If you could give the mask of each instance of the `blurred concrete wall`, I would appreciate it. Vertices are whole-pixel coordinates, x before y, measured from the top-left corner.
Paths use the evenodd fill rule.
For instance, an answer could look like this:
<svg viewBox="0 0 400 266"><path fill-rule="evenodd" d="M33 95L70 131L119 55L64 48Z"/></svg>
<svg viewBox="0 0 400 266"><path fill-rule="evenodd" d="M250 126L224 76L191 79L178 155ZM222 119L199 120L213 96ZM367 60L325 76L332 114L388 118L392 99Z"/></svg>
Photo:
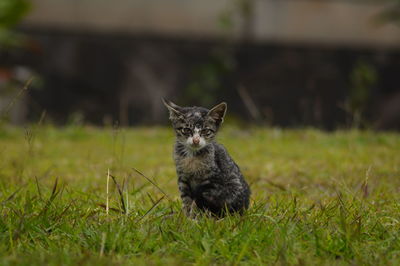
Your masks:
<svg viewBox="0 0 400 266"><path fill-rule="evenodd" d="M377 1L365 0L324 0L249 0L250 8L244 16L238 5L238 1L230 0L111 0L34 0L34 9L24 21L24 26L33 27L59 28L77 30L86 30L99 32L140 33L201 38L229 36L235 38L251 38L255 41L266 42L285 42L310 43L351 46L381 47L400 47L400 28L390 24L378 25L374 19L390 2L386 0ZM224 15L231 15L233 22L231 27L222 27L220 22Z"/></svg>

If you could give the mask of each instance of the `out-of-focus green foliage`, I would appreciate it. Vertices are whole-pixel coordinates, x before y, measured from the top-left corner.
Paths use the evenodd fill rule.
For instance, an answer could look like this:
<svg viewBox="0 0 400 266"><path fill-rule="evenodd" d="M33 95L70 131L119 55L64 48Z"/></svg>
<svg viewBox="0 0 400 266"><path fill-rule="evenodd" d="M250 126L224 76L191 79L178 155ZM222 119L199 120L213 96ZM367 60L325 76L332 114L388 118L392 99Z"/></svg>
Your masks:
<svg viewBox="0 0 400 266"><path fill-rule="evenodd" d="M220 27L227 32L230 33L234 30L235 27L238 27L238 23L242 23L247 20L251 19L253 14L253 0L231 0L225 10L223 10L220 14L217 22ZM242 30L246 30L244 27Z"/></svg>
<svg viewBox="0 0 400 266"><path fill-rule="evenodd" d="M351 85L347 103L348 105L347 107L352 116L353 116L352 121L354 127L360 127L363 122L363 117L365 113L365 110L370 100L371 94L373 87L376 83L378 78L377 73L375 69L372 65L362 61L359 61L353 69L351 73L350 78Z"/></svg>
<svg viewBox="0 0 400 266"><path fill-rule="evenodd" d="M224 90L223 85L223 79L233 71L234 67L234 59L232 53L227 50L223 51L219 51L212 55L207 63L200 64L194 69L191 75L192 82L188 86L183 95L184 102L196 102L203 106L210 106L216 103L218 97L218 93Z"/></svg>
<svg viewBox="0 0 400 266"><path fill-rule="evenodd" d="M18 34L14 33L11 29L22 19L24 15L26 15L30 8L30 2L23 0L1 0L0 3L0 48L4 46L17 46L21 41L22 37Z"/></svg>
<svg viewBox="0 0 400 266"><path fill-rule="evenodd" d="M5 27L9 27L14 25L20 21L22 17L26 14L29 9L30 5L27 1L23 0L3 0L1 1L0 2L0 26Z"/></svg>
<svg viewBox="0 0 400 266"><path fill-rule="evenodd" d="M400 0L393 0L391 5L382 11L375 19L379 24L393 23L397 25L398 26L400 26Z"/></svg>

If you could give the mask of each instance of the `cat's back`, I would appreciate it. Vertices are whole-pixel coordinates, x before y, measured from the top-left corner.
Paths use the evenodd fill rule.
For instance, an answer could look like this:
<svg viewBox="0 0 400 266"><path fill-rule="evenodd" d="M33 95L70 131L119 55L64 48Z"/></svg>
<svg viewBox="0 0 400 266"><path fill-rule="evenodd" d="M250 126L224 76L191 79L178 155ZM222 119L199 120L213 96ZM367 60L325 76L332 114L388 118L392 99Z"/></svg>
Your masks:
<svg viewBox="0 0 400 266"><path fill-rule="evenodd" d="M238 166L234 161L230 155L227 150L222 144L215 142L212 144L214 145L215 155L215 159L217 163L220 167L221 169L234 170L240 171Z"/></svg>

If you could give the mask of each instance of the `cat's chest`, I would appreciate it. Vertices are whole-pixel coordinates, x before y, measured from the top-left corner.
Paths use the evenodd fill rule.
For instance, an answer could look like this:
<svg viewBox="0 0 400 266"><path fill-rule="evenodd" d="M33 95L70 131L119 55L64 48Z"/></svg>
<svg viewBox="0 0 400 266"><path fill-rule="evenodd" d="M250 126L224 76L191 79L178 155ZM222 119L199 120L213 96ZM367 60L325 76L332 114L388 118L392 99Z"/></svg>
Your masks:
<svg viewBox="0 0 400 266"><path fill-rule="evenodd" d="M215 164L211 158L200 156L190 156L186 157L180 157L175 159L177 170L178 172L185 175L189 177L190 176L193 178L200 178L211 171L212 171L213 168Z"/></svg>

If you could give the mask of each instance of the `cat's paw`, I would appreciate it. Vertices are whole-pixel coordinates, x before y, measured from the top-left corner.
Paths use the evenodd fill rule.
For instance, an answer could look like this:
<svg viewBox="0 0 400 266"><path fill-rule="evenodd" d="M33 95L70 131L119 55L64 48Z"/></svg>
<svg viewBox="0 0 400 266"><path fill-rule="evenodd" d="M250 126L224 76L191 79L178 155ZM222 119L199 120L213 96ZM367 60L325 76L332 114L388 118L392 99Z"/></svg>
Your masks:
<svg viewBox="0 0 400 266"><path fill-rule="evenodd" d="M186 204L188 205L184 206L184 212L188 218L195 219L197 219L196 218L198 214L198 208L195 202L194 201L190 203L192 204Z"/></svg>

